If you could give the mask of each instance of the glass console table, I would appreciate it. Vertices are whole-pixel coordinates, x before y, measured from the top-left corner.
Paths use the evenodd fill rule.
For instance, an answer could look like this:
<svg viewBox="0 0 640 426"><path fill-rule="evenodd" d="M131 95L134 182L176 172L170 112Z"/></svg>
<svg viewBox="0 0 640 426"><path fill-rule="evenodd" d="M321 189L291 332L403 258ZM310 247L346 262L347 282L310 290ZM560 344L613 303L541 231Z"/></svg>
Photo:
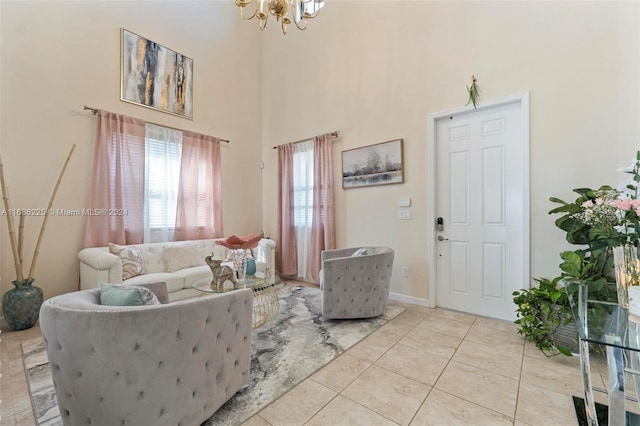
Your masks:
<svg viewBox="0 0 640 426"><path fill-rule="evenodd" d="M564 282L578 331L579 337L580 360L583 380L586 415L588 424L597 426L598 422L593 394L590 360L590 344L596 344L603 345L606 349L608 380L605 384L609 399L608 414L608 426L625 426L627 416L626 409L626 400L631 399L625 393L627 383L625 373L632 373L636 395L640 395L640 318L630 315L628 311L616 303L592 300L588 298L588 286L581 282Z"/></svg>

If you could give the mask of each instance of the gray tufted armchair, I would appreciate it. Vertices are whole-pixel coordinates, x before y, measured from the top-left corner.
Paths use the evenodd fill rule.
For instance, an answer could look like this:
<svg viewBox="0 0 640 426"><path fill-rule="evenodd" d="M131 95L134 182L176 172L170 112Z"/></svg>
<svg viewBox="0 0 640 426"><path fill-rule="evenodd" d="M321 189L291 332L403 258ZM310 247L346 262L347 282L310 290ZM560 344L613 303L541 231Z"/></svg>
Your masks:
<svg viewBox="0 0 640 426"><path fill-rule="evenodd" d="M394 252L391 248L381 247L374 248L375 253L352 257L353 253L360 248L352 248L332 250L326 250L322 252L322 267L320 275L320 284L322 292L322 311L324 319L344 319L367 318L378 316L382 314L387 303L393 266Z"/></svg>
<svg viewBox="0 0 640 426"><path fill-rule="evenodd" d="M100 289L93 289L61 295L45 301L40 312L40 322L62 419L65 425L130 425L134 426L155 425L200 425L249 381L252 307L252 291L248 289L182 300L168 304L136 307L100 306Z"/></svg>

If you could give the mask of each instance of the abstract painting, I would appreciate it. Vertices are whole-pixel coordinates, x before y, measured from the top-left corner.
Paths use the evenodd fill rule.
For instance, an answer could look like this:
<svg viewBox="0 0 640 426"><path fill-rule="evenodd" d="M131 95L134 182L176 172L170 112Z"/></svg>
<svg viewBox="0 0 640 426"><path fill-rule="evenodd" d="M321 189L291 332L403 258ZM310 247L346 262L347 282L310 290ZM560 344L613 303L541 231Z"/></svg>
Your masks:
<svg viewBox="0 0 640 426"><path fill-rule="evenodd" d="M122 55L121 78L121 100L129 102L193 120L192 102L193 82L193 60L166 47L124 29L121 29L121 51Z"/></svg>
<svg viewBox="0 0 640 426"><path fill-rule="evenodd" d="M342 164L343 188L346 189L365 186L404 183L402 139L398 139L390 141L354 149L348 150L342 152Z"/></svg>

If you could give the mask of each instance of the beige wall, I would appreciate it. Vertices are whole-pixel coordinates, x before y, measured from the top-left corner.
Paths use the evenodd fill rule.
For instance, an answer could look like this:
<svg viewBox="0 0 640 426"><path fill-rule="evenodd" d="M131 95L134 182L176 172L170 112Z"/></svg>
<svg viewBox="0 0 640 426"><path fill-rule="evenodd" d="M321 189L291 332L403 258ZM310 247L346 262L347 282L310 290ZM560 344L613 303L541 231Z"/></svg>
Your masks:
<svg viewBox="0 0 640 426"><path fill-rule="evenodd" d="M551 196L572 199L572 188L617 183L622 178L615 168L630 163L640 142L640 50L639 43L640 11L638 2L506 2L330 1L305 32L291 31L285 38L276 31L266 32L263 54L263 86L264 218L265 230L276 233L277 155L270 147L327 131L342 130L343 138L335 142L335 175L338 183L336 199L338 246L383 245L395 248L396 258L391 291L425 302L429 294L427 248L427 147L429 114L463 106L468 101L465 87L475 73L485 100L530 91L530 126L531 276L557 276L560 251L565 250L564 234L553 225L555 218L546 213L554 206L547 200ZM344 190L340 188L341 151L397 138L404 138L406 175L404 184ZM398 221L398 199L411 196L413 221ZM400 266L409 266L410 277L400 277Z"/></svg>
<svg viewBox="0 0 640 426"><path fill-rule="evenodd" d="M223 202L225 234L260 232L262 212L260 153L260 33L240 20L234 2L123 2L55 1L31 2L3 0L0 4L1 16L1 149L12 208L45 208L67 151L74 142L78 145L59 190L54 207L64 209L82 209L88 207L96 119L89 113L81 110L83 104L145 119L159 124L191 130L232 140L231 146L222 146ZM194 121L187 120L120 101L120 27L125 28L191 57L194 61ZM43 288L46 297L78 289L79 270L76 256L81 247L85 226L84 217L50 217L35 272L36 284ZM2 260L2 294L10 289L15 276L4 217L0 217ZM26 224L25 243L26 275L40 225L40 218L29 218Z"/></svg>
<svg viewBox="0 0 640 426"><path fill-rule="evenodd" d="M555 276L560 252L565 246L562 233L553 226L548 196L571 198L571 188L618 182L617 166L628 164L640 143L639 2L521 2L331 1L304 33L292 28L284 37L273 21L262 34L254 22L242 22L232 1L192 2L29 2L1 0L0 5L0 138L0 144L13 207L40 207L45 205L70 144L79 144L57 196L55 208L82 209L88 205L95 118L79 108L84 104L233 140L231 146L223 148L223 193L225 234L257 231L261 221L265 233L276 236L277 158L272 146L328 131L341 130L344 136L334 144L337 193L338 246L381 244L395 248L396 260L392 291L424 301L428 296L427 227L427 148L428 114L462 106L467 101L465 87L474 73L486 100L531 91L531 271L533 276ZM119 101L119 30L121 26L194 58L194 121L185 120ZM75 217L50 218L35 277L48 297L78 288L77 252L81 245L85 219ZM405 139L406 184L340 190L341 151L397 138ZM9 289L14 278L5 224L1 221L2 293ZM403 197L412 197L413 221L397 220L397 201ZM26 259L30 259L40 223L35 219L27 222ZM410 277L399 277L400 266L409 266ZM262 158L266 169L258 169Z"/></svg>

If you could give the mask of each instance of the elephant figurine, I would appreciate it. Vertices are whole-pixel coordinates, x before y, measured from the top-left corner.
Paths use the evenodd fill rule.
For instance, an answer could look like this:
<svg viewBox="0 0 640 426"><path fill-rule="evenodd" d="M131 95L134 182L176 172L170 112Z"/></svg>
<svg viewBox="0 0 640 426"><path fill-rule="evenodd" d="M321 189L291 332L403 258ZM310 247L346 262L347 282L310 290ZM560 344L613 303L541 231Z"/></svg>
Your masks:
<svg viewBox="0 0 640 426"><path fill-rule="evenodd" d="M228 280L232 282L235 288L236 284L235 274L232 268L225 265L221 265L222 260L218 259L214 259L212 256L208 256L204 259L211 269L213 276L211 284L211 288L217 291L223 291L224 283Z"/></svg>

